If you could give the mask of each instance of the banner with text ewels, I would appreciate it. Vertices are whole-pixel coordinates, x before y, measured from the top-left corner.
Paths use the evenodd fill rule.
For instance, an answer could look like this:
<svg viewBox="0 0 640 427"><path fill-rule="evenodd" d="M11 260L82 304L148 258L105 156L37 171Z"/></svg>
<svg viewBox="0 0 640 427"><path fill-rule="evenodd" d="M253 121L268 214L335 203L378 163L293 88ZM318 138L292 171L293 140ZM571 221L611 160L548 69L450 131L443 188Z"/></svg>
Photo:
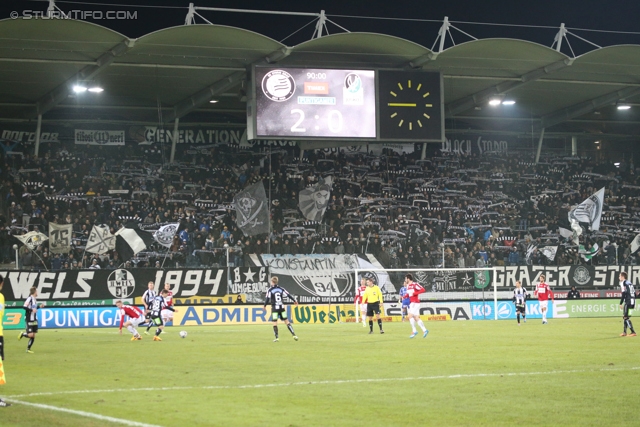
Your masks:
<svg viewBox="0 0 640 427"><path fill-rule="evenodd" d="M143 294L147 287L148 282L154 282L156 291L168 283L175 297L210 296L221 296L227 294L227 278L226 269L144 269L139 269L44 271L39 272L10 270L0 272L5 278L3 292L7 302L25 300L29 295L29 289L35 286L38 290L38 300L42 302L61 300L70 301L90 301L134 298Z"/></svg>

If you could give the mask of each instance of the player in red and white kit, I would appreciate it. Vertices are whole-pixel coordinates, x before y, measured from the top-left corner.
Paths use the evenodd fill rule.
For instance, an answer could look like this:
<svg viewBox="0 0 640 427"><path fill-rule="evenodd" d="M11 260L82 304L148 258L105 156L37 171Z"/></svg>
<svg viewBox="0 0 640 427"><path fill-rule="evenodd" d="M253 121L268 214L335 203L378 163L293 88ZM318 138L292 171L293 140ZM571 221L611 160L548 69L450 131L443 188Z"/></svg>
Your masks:
<svg viewBox="0 0 640 427"><path fill-rule="evenodd" d="M410 303L407 316L408 316L412 329L412 334L409 338L414 338L417 334L416 323L419 325L423 332L423 338L425 338L429 332L426 328L420 317L420 302L419 295L427 291L418 283L413 281L413 278L411 274L407 274L404 281L404 285L410 300Z"/></svg>
<svg viewBox="0 0 640 427"><path fill-rule="evenodd" d="M165 283L164 288L168 293L166 297L164 297L165 301L167 307L173 307L173 293L170 289L170 285L167 283ZM161 316L165 324L173 320L173 311L169 309L163 309L161 312Z"/></svg>
<svg viewBox="0 0 640 427"><path fill-rule="evenodd" d="M540 274L539 281L536 287L534 294L538 299L541 312L542 316L542 323L547 325L547 309L549 297L554 303L554 296L548 284L545 283L545 276Z"/></svg>
<svg viewBox="0 0 640 427"><path fill-rule="evenodd" d="M366 289L367 288L366 284L366 280L363 276L361 279L360 286L356 290L354 301L355 308L356 314L356 322L357 320L357 313L359 309L361 315L363 327L366 327L366 317L367 305L362 303L362 296Z"/></svg>
<svg viewBox="0 0 640 427"><path fill-rule="evenodd" d="M135 306L126 305L120 301L116 301L116 305L120 312L121 320L119 333L122 334L122 329L124 325L133 335L131 341L139 340L143 339L135 328L141 324L145 322L145 316L143 310ZM124 319L126 315L130 318L125 323Z"/></svg>

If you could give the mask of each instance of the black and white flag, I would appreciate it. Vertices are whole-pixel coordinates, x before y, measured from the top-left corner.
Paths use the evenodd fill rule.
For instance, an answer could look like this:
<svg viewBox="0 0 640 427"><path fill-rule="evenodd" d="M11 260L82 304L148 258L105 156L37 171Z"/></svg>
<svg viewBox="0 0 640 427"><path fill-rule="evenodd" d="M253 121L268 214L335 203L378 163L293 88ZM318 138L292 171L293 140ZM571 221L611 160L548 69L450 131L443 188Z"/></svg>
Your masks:
<svg viewBox="0 0 640 427"><path fill-rule="evenodd" d="M67 224L61 225L53 223L49 223L49 248L51 253L65 254L70 252L71 250L72 224Z"/></svg>
<svg viewBox="0 0 640 427"><path fill-rule="evenodd" d="M633 240L630 245L630 249L632 254L638 251L639 248L640 250L640 234L638 234Z"/></svg>
<svg viewBox="0 0 640 427"><path fill-rule="evenodd" d="M116 238L110 231L108 227L102 227L94 225L88 238L86 246L86 252L97 254L103 254L116 248Z"/></svg>
<svg viewBox="0 0 640 427"><path fill-rule="evenodd" d="M148 248L154 240L151 233L137 229L129 228L122 228L115 233L116 239L116 250L123 261L129 260L138 253Z"/></svg>
<svg viewBox="0 0 640 427"><path fill-rule="evenodd" d="M241 229L245 236L249 236L261 234L269 232L270 227L269 223L270 217L268 206L268 202L262 181L260 181L246 188L235 196L233 201L236 209L236 221L239 228Z"/></svg>
<svg viewBox="0 0 640 427"><path fill-rule="evenodd" d="M558 246L544 246L538 248L541 253L550 261L553 262L556 256L558 250Z"/></svg>
<svg viewBox="0 0 640 427"><path fill-rule="evenodd" d="M581 223L587 225L591 231L599 230L604 201L604 187L578 205L569 212L569 219L572 228L579 237L583 231Z"/></svg>
<svg viewBox="0 0 640 427"><path fill-rule="evenodd" d="M315 186L304 189L299 192L299 208L306 219L314 221L321 221L325 213L329 203L332 186L333 178L330 176L323 179L320 179Z"/></svg>
<svg viewBox="0 0 640 427"><path fill-rule="evenodd" d="M422 241L430 236L430 233L426 231L420 229L419 227L415 226L411 226L409 231L408 238L409 244L412 245L418 244L422 242Z"/></svg>
<svg viewBox="0 0 640 427"><path fill-rule="evenodd" d="M167 248L171 246L173 239L177 232L179 228L180 223L171 223L163 226L158 229L153 235L154 238L158 243Z"/></svg>
<svg viewBox="0 0 640 427"><path fill-rule="evenodd" d="M19 240L26 246L30 249L33 250L44 243L49 238L44 234L36 231L32 231L22 236L14 236Z"/></svg>

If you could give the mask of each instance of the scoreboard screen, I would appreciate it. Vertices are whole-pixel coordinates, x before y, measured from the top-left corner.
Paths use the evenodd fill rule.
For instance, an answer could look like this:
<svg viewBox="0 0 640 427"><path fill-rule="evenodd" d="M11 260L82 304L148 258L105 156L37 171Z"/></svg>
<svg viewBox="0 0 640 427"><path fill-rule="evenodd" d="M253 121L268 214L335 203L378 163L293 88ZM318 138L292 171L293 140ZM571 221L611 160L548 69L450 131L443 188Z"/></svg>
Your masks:
<svg viewBox="0 0 640 427"><path fill-rule="evenodd" d="M254 126L253 138L290 137L297 139L316 138L352 138L377 139L376 100L376 72L372 70L348 70L297 68L277 68L255 66L253 75L255 108L255 122L250 124L250 128Z"/></svg>
<svg viewBox="0 0 640 427"><path fill-rule="evenodd" d="M442 77L440 73L417 70L374 69L376 70L301 68L265 66L253 66L251 99L247 106L247 139L281 139L302 140L325 139L343 140L356 139L375 141L444 142L444 111Z"/></svg>

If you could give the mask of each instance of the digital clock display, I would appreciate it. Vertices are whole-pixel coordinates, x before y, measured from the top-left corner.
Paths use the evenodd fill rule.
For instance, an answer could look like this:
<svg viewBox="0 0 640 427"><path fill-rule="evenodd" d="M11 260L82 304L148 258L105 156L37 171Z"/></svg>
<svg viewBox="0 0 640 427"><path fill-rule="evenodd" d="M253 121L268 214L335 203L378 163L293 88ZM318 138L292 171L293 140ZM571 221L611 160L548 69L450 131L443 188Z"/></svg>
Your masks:
<svg viewBox="0 0 640 427"><path fill-rule="evenodd" d="M255 129L254 137L333 138L362 138L373 139L377 138L376 125L376 88L375 70L345 70L290 68L254 67Z"/></svg>

